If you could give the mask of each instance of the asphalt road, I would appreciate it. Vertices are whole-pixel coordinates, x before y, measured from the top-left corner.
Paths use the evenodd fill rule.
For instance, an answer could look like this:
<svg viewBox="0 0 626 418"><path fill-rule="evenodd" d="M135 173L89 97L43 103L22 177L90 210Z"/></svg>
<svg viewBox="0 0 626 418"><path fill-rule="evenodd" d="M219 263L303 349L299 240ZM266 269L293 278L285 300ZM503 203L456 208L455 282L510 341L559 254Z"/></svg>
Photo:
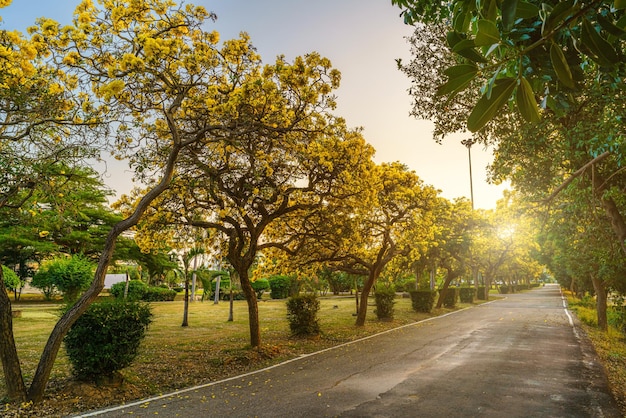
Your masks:
<svg viewBox="0 0 626 418"><path fill-rule="evenodd" d="M275 417L622 417L608 389L606 378L592 348L566 309L557 286L547 286L528 292L509 295L506 299L460 311L301 358L258 372L145 401L82 415L110 417Z"/></svg>

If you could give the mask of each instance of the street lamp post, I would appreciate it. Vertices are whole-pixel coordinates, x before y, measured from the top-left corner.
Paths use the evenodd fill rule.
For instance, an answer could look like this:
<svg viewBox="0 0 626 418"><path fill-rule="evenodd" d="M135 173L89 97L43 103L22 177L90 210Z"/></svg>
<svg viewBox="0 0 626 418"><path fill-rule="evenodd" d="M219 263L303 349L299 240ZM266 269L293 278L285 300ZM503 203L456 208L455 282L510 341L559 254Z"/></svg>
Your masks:
<svg viewBox="0 0 626 418"><path fill-rule="evenodd" d="M470 186L470 196L472 212L474 211L474 205L473 182L472 175L471 152L471 148L475 141L474 139L470 138L461 141L462 144L467 147L468 151L469 174ZM478 272L473 260L473 255L470 250L470 263L472 271L471 272L472 279L476 288L476 291L478 291Z"/></svg>

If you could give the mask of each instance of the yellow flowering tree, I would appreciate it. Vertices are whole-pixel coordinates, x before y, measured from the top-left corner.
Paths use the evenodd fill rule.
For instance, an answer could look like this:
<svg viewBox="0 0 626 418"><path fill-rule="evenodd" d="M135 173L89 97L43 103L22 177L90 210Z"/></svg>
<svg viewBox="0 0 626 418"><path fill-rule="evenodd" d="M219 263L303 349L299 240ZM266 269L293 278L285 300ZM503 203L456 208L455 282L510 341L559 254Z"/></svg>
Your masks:
<svg viewBox="0 0 626 418"><path fill-rule="evenodd" d="M76 109L58 106L56 110L72 117L65 125L90 127L100 122L108 131L96 137L118 158L128 160L137 180L143 181L149 186L127 218L113 226L105 242L92 285L57 322L47 342L27 394L23 385L14 385L11 375L5 374L11 398L41 401L57 354L64 336L74 322L88 307L101 291L117 238L125 231L137 223L150 203L169 186L181 151L191 144L217 135L225 126L223 115L228 115L236 110L229 102L234 98L249 69L258 59L245 35L218 48L218 34L204 30L205 22L215 17L203 8L190 5L179 5L167 0L101 0L98 7L90 0L84 0L77 7L72 25L63 27L49 19L42 18L29 30L31 37L22 48L7 48L3 53L18 51L26 56L47 45L42 54L51 73L35 72L30 76L43 79L36 87L48 89L50 94L66 94L79 105ZM16 355L4 356L6 346L3 345L2 365L21 375ZM26 61L16 61L19 67L2 73L16 77L30 68ZM31 90L25 97L36 97L32 104L44 103L46 98ZM73 140L76 136L58 135L59 143ZM10 321L1 321L2 331L9 333ZM28 135L40 124L23 130ZM14 92L12 97L22 97Z"/></svg>
<svg viewBox="0 0 626 418"><path fill-rule="evenodd" d="M74 94L77 83L76 79L49 61L51 52L44 38L28 38L16 31L0 30L0 213L3 219L14 219L26 212L36 218L38 211L29 208L38 208L35 198L37 194L56 195L60 184L82 166L87 158L97 158L100 147L96 128L100 122L96 109L82 107L83 98ZM0 354L9 398L20 400L26 399L26 389L22 375L13 336L10 301L0 276ZM41 230L39 236L44 239L49 231ZM0 2L0 8L9 5L9 1Z"/></svg>
<svg viewBox="0 0 626 418"><path fill-rule="evenodd" d="M349 199L330 199L319 214L319 221L314 223L307 219L301 222L294 220L292 225L283 228L285 234L290 237L291 259L282 259L283 268L297 268L304 265L323 265L333 270L338 270L365 277L359 303L356 326L364 326L366 318L369 294L386 266L399 255L417 256L432 239L433 207L437 194L435 189L424 184L415 173L400 163L386 163L372 166L352 182L354 193Z"/></svg>
<svg viewBox="0 0 626 418"><path fill-rule="evenodd" d="M289 216L304 219L324 205L327 199L354 193L344 185L370 164L373 151L358 132L347 129L343 120L332 117L327 111L336 106L331 91L338 86L339 73L331 67L330 61L313 53L288 63L280 56L275 63L260 68L256 78L252 79L237 92L239 99L235 104L235 111L219 142L202 141L189 148L170 188L160 201L159 207L172 215L175 222L218 231L224 239L224 255L236 273L247 301L251 346L258 347L261 343L257 298L251 284L250 270L259 254L269 248L281 247L286 243L265 232L271 225L282 224L283 219Z"/></svg>

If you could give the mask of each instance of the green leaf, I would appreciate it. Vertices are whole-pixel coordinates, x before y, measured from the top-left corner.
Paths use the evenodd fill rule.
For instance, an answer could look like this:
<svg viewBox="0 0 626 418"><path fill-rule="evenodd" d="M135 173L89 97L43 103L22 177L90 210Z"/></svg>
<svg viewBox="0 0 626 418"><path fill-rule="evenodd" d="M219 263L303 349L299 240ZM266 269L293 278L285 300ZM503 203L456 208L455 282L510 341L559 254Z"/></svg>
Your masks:
<svg viewBox="0 0 626 418"><path fill-rule="evenodd" d="M444 95L452 93L457 93L463 90L477 74L478 70L476 66L469 64L461 64L446 69L444 72L449 78L447 82L438 88L437 95Z"/></svg>
<svg viewBox="0 0 626 418"><path fill-rule="evenodd" d="M458 32L454 31L451 31L446 34L446 39L450 48L453 49L456 45L458 43L464 39Z"/></svg>
<svg viewBox="0 0 626 418"><path fill-rule="evenodd" d="M623 29L614 24L614 23L605 17L600 14L597 15L597 20L601 27L608 33L618 38L623 38L626 34L626 30Z"/></svg>
<svg viewBox="0 0 626 418"><path fill-rule="evenodd" d="M613 8L617 10L626 9L626 0L614 0L614 3Z"/></svg>
<svg viewBox="0 0 626 418"><path fill-rule="evenodd" d="M456 14L455 13L454 22L454 27L455 31L460 32L467 32L469 28L469 25L471 21L471 14L463 11L460 12Z"/></svg>
<svg viewBox="0 0 626 418"><path fill-rule="evenodd" d="M496 26L495 22L483 19L482 19L477 22L478 27L478 31L475 38L474 42L476 46L486 46L501 42L500 41L500 35L499 31Z"/></svg>
<svg viewBox="0 0 626 418"><path fill-rule="evenodd" d="M570 67L561 49L557 44L553 43L550 49L550 57L552 64L558 78L565 86L570 88L574 88L575 86Z"/></svg>
<svg viewBox="0 0 626 418"><path fill-rule="evenodd" d="M531 18L538 16L539 12L539 8L533 4L526 2L522 1L518 3L516 10L516 18L526 19Z"/></svg>
<svg viewBox="0 0 626 418"><path fill-rule="evenodd" d="M588 19L584 18L583 21L581 35L581 42L590 52L590 57L600 65L612 66L614 64L619 62L619 58L613 47L603 38L602 38Z"/></svg>
<svg viewBox="0 0 626 418"><path fill-rule="evenodd" d="M497 80L491 91L490 98L485 94L480 98L470 115L467 123L468 129L472 132L476 132L484 127L507 102L511 96L516 84L516 80L512 78L503 78Z"/></svg>
<svg viewBox="0 0 626 418"><path fill-rule="evenodd" d="M509 32L512 28L514 24L518 5L518 0L503 0L502 5L502 23L504 32Z"/></svg>
<svg viewBox="0 0 626 418"><path fill-rule="evenodd" d="M535 99L533 90L526 78L522 77L517 88L516 101L517 106L524 119L528 122L535 123L540 120L539 108Z"/></svg>
<svg viewBox="0 0 626 418"><path fill-rule="evenodd" d="M466 39L457 32L452 31L447 33L446 38L448 43L451 47L452 51L474 62L487 62L487 60L477 52L474 48L475 45L473 40Z"/></svg>
<svg viewBox="0 0 626 418"><path fill-rule="evenodd" d="M579 8L577 5L575 7L573 0L567 0L558 2L546 17L543 23L542 28L542 34L547 34L569 17Z"/></svg>

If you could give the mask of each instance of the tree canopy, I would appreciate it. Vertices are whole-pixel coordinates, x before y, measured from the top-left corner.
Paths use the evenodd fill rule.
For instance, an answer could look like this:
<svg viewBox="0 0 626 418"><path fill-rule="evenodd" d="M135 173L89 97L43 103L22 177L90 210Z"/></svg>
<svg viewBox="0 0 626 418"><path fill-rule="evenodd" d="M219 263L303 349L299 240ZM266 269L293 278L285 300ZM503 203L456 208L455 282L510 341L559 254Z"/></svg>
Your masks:
<svg viewBox="0 0 626 418"><path fill-rule="evenodd" d="M500 112L505 105L516 110L526 122L537 122L545 111L561 114L572 107L570 94L594 84L612 89L616 93L624 89L624 50L626 34L626 5L623 0L583 1L504 1L486 0L475 2L459 0L446 4L437 1L391 0L402 9L405 21L410 24L437 24L445 22L447 47L453 58L442 70L447 81L440 86L439 94L451 98L468 87L472 89L477 98L467 119L467 128L473 132L479 131Z"/></svg>

